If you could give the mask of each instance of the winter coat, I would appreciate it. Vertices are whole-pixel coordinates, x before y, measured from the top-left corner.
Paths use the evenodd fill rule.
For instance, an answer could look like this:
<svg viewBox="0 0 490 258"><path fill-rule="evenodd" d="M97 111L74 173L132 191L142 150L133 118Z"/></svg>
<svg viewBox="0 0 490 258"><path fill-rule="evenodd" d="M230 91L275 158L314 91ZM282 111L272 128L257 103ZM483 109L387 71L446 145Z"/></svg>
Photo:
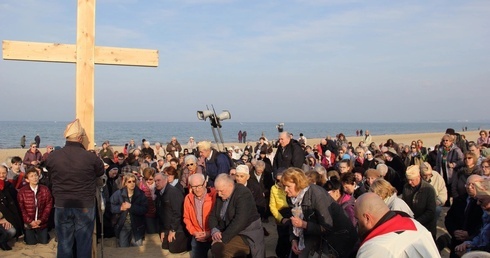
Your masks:
<svg viewBox="0 0 490 258"><path fill-rule="evenodd" d="M447 184L450 184L452 181L453 172L458 170L459 169L464 166L464 156L460 148L457 147L456 144L452 144L452 145L447 155L446 161L447 162L443 163L443 151L445 147L443 146L440 147L437 153L436 165L433 169L442 175L443 175L443 166L445 166L445 168L447 175L447 179L445 176L444 180L448 179ZM451 168L447 165L450 163L454 163L457 165L453 168Z"/></svg>
<svg viewBox="0 0 490 258"><path fill-rule="evenodd" d="M53 152L47 158L46 165L52 185L52 193L56 207L71 208L91 208L95 206L96 182L96 178L102 176L105 172L102 160L93 153L86 150L81 143L75 142L67 141L65 146L61 149Z"/></svg>
<svg viewBox="0 0 490 258"><path fill-rule="evenodd" d="M304 195L301 205L303 215L307 223L307 228L303 230L306 248L313 250L319 248L320 241L327 243L340 254L340 257L345 257L349 255L358 240L357 232L352 223L349 219L340 205L321 187L314 184L310 184L308 189ZM288 198L289 207L294 208L290 198ZM297 238L291 233L291 239Z"/></svg>
<svg viewBox="0 0 490 258"><path fill-rule="evenodd" d="M214 188L210 188L203 198L204 198L202 210L202 222L203 226L201 227L198 222L195 207L195 196L192 192L187 195L184 200L184 209L183 220L185 224L187 230L189 234L193 235L197 232L211 232L208 223L208 218L214 205L216 198L216 192Z"/></svg>
<svg viewBox="0 0 490 258"><path fill-rule="evenodd" d="M40 228L41 229L47 228L48 222L53 206L53 199L50 191L47 186L42 185L38 185L38 187L36 195L29 185L27 185L20 189L17 195L17 198L22 215L23 221L25 224L29 224L35 220L36 212L36 198L37 202L38 215L37 219L41 221Z"/></svg>
<svg viewBox="0 0 490 258"><path fill-rule="evenodd" d="M414 214L414 218L427 228L431 233L435 240L436 232L436 225L437 219L435 215L436 204L435 191L433 187L428 183L422 179L419 185L415 187L411 187L407 182L404 187L402 198L412 210Z"/></svg>
<svg viewBox="0 0 490 258"><path fill-rule="evenodd" d="M128 188L124 187L113 194L110 199L111 205L111 211L114 216L118 216L115 214L120 214L116 224L114 228L116 236L119 236L122 228L126 220L128 213L130 217L132 233L135 241L141 240L144 236L146 227L145 213L146 214L148 210L148 201L145 196L144 192L137 187L135 187L133 195L130 201L129 198L127 189ZM131 207L127 210L121 212L121 205L125 202L131 202Z"/></svg>
<svg viewBox="0 0 490 258"><path fill-rule="evenodd" d="M276 171L280 168L287 168L292 167L301 168L305 160L304 152L302 148L296 140L291 139L290 143L284 147L279 146L274 157L273 170Z"/></svg>

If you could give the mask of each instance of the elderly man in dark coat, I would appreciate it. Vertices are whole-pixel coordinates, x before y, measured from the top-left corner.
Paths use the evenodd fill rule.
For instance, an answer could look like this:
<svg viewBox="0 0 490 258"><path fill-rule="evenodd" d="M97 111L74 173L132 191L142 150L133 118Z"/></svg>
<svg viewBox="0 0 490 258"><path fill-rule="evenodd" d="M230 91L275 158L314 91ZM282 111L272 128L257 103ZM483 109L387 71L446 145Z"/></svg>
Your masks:
<svg viewBox="0 0 490 258"><path fill-rule="evenodd" d="M219 196L216 201L208 220L213 242L211 249L214 257L230 257L250 255L254 258L261 258L265 257L265 252L264 235L259 213L257 211L254 199L249 189L243 185L239 184L235 184L233 178L226 174L220 174L215 181L215 189Z"/></svg>
<svg viewBox="0 0 490 258"><path fill-rule="evenodd" d="M279 146L274 157L273 170L276 171L280 168L285 168L294 167L301 168L305 160L305 155L303 150L299 143L295 140L291 138L290 134L287 132L282 132L279 136Z"/></svg>
<svg viewBox="0 0 490 258"><path fill-rule="evenodd" d="M436 227L437 219L435 215L436 205L436 194L434 188L428 182L421 180L420 169L419 165L413 165L408 167L406 172L407 182L404 187L402 198L414 212L414 219L418 221L430 231L434 239L436 235Z"/></svg>

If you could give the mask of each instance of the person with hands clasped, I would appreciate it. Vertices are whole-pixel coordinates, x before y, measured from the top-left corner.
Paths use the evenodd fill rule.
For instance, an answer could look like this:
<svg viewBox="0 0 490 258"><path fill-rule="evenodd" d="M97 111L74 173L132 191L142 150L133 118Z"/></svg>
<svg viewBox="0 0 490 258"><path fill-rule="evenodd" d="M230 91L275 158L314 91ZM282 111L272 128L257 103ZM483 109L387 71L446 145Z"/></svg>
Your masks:
<svg viewBox="0 0 490 258"><path fill-rule="evenodd" d="M146 224L145 215L148 209L148 201L143 191L136 186L137 182L136 175L128 173L123 176L122 188L115 192L111 197L111 212L114 214L116 222L114 229L118 241L119 247L140 246L142 245L142 241L145 234Z"/></svg>

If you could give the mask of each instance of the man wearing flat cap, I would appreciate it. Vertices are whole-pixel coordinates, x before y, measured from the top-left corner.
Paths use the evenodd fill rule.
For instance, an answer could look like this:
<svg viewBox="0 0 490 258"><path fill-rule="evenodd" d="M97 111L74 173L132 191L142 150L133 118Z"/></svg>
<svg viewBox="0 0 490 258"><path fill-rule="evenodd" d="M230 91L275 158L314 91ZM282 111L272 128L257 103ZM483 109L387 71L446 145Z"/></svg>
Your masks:
<svg viewBox="0 0 490 258"><path fill-rule="evenodd" d="M414 219L427 228L431 233L434 239L436 235L436 218L435 214L436 210L436 196L434 188L427 182L421 179L420 169L420 165L412 165L407 168L406 174L407 182L404 187L402 195L402 199L407 203L414 213Z"/></svg>
<svg viewBox="0 0 490 258"><path fill-rule="evenodd" d="M81 125L79 120L78 119L68 124L64 133L66 139L66 143L64 147L50 154L46 161L46 165L52 185L52 192L55 203L55 225L58 241L57 257L73 257L73 252L74 242L76 242L77 257L91 257L92 239L92 233L94 228L95 214L96 178L104 175L104 165L102 160L93 153L86 150L89 142L84 129Z"/></svg>

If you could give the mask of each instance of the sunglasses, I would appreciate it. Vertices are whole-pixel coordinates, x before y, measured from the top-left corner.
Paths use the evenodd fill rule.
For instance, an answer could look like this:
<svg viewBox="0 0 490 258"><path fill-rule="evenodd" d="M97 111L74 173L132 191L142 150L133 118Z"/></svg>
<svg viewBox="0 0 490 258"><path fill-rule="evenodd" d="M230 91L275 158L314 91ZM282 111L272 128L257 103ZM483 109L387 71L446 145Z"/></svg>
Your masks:
<svg viewBox="0 0 490 258"><path fill-rule="evenodd" d="M133 180L128 180L127 183L135 183L135 181Z"/></svg>
<svg viewBox="0 0 490 258"><path fill-rule="evenodd" d="M193 163L186 164L187 167L195 165L193 164L195 163Z"/></svg>

